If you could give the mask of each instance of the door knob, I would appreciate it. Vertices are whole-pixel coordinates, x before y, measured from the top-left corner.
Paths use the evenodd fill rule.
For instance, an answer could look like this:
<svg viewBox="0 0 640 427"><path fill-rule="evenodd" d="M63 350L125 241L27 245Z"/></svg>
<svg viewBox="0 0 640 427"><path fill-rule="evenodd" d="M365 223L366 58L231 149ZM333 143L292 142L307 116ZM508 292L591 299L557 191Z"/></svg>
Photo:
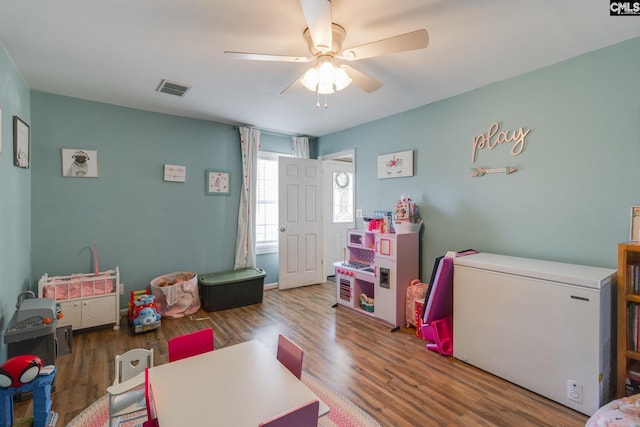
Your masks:
<svg viewBox="0 0 640 427"><path fill-rule="evenodd" d="M281 227L280 230L281 232L285 232L285 228L283 227Z"/></svg>

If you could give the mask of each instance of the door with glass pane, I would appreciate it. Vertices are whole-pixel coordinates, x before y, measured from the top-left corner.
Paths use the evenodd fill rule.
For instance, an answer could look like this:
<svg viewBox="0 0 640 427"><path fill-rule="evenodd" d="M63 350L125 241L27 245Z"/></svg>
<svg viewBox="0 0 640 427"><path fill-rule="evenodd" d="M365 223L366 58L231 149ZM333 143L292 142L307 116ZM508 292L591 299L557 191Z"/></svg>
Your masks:
<svg viewBox="0 0 640 427"><path fill-rule="evenodd" d="M330 276L335 273L333 263L344 260L346 248L346 230L355 226L354 194L355 185L354 180L354 167L352 162L332 160L327 160L323 162L324 184L324 192L326 199L324 215L325 219L324 223L325 229L324 237L325 241L325 275Z"/></svg>

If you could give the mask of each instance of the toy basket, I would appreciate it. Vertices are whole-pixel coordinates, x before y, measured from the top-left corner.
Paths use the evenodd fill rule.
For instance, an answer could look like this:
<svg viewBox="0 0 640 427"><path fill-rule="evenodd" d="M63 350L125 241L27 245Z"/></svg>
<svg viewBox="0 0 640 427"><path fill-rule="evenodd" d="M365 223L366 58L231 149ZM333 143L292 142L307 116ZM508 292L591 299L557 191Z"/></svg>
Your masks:
<svg viewBox="0 0 640 427"><path fill-rule="evenodd" d="M422 222L417 223L405 221L394 221L394 229L396 234L417 233L419 232L422 225Z"/></svg>
<svg viewBox="0 0 640 427"><path fill-rule="evenodd" d="M374 300L373 298L369 298L366 294L361 294L359 304L362 309L367 312L372 313L374 312Z"/></svg>
<svg viewBox="0 0 640 427"><path fill-rule="evenodd" d="M157 277L151 281L150 285L152 293L155 297L155 301L158 307L159 313L165 318L181 318L193 314L199 310L201 306L199 295L197 274L193 272L174 272Z"/></svg>
<svg viewBox="0 0 640 427"><path fill-rule="evenodd" d="M364 310L370 313L373 313L374 311L374 304L364 303L366 302L360 302L360 307Z"/></svg>

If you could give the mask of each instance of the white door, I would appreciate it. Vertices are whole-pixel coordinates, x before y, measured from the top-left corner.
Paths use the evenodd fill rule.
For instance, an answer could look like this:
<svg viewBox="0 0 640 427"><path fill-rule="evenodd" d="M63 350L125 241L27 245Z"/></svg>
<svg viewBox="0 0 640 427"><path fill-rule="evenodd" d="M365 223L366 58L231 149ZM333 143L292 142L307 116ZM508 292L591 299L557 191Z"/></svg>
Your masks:
<svg viewBox="0 0 640 427"><path fill-rule="evenodd" d="M344 261L346 248L346 229L355 227L354 199L355 201L354 167L352 162L333 160L327 160L323 162L324 184L324 194L327 201L324 205L324 235L325 249L324 254L325 276L331 276L335 274L333 263Z"/></svg>
<svg viewBox="0 0 640 427"><path fill-rule="evenodd" d="M279 288L284 289L320 283L324 281L324 272L322 260L323 253L322 194L322 164L319 160L280 157L279 164Z"/></svg>

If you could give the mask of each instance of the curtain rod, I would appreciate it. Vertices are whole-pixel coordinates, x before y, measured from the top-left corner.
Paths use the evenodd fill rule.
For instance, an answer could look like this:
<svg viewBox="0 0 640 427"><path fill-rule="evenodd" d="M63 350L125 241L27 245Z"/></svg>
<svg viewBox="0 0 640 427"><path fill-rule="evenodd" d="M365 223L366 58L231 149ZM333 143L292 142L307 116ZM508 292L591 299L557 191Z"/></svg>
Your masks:
<svg viewBox="0 0 640 427"><path fill-rule="evenodd" d="M281 132L263 129L255 127L254 128L258 130L262 133L268 134L276 136L281 136L296 137L303 136L305 135L296 134L292 134ZM236 124L233 128L238 129L243 126L237 125ZM244 126L245 127L253 127L251 126Z"/></svg>

